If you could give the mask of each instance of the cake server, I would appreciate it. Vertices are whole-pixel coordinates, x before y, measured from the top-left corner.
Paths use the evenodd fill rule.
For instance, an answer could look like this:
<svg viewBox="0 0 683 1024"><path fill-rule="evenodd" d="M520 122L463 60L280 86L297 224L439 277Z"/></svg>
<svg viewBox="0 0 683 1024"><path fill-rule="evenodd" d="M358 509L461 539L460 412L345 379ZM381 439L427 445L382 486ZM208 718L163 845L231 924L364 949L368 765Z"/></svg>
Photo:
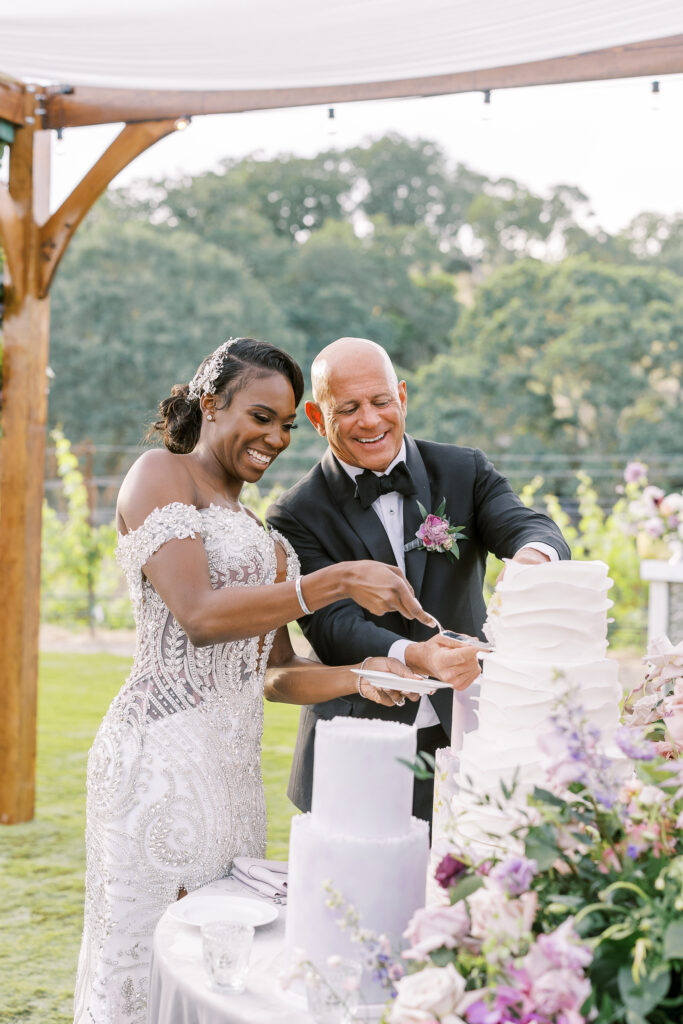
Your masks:
<svg viewBox="0 0 683 1024"><path fill-rule="evenodd" d="M482 641L477 638L448 629L443 628L431 612L430 614L439 633L454 639L466 645L473 646L482 651L492 652L494 648L492 644L485 641Z"/></svg>

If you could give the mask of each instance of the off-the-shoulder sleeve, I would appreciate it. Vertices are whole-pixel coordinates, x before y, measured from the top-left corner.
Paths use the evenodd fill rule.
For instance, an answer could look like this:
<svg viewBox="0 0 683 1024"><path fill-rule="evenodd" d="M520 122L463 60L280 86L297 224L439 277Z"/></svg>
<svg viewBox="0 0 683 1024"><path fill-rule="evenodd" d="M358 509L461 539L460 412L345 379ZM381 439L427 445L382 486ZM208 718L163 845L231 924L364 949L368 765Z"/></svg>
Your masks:
<svg viewBox="0 0 683 1024"><path fill-rule="evenodd" d="M165 543L173 539L194 538L197 534L201 534L202 518L196 506L175 502L162 507L153 509L138 528L120 537L115 553L116 560L126 576L134 605L140 597L141 583L141 570L150 557Z"/></svg>

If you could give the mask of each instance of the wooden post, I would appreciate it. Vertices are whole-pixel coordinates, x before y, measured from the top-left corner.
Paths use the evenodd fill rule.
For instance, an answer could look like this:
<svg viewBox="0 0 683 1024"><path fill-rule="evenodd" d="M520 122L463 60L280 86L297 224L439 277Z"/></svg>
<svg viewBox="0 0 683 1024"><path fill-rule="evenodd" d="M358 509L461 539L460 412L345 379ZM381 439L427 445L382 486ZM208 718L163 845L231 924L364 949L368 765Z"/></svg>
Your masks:
<svg viewBox="0 0 683 1024"><path fill-rule="evenodd" d="M6 261L5 274L2 435L0 451L0 691L0 822L8 824L32 819L34 808L40 573L40 545L47 400L47 367L49 340L49 298L39 298L41 262L38 223L47 219L49 198L50 133L37 130L30 123L18 129L10 153L9 192L9 232L20 244L21 260Z"/></svg>
<svg viewBox="0 0 683 1024"><path fill-rule="evenodd" d="M9 190L0 184L0 238L5 256L5 315L4 326L2 436L0 448L0 730L0 825L31 820L34 812L40 588L41 529L47 408L47 375L49 344L49 289L60 260L79 223L116 174L139 154L176 128L173 120L128 124L53 215L49 215L50 132L36 129L36 95L27 91L23 126L18 128L10 152Z"/></svg>

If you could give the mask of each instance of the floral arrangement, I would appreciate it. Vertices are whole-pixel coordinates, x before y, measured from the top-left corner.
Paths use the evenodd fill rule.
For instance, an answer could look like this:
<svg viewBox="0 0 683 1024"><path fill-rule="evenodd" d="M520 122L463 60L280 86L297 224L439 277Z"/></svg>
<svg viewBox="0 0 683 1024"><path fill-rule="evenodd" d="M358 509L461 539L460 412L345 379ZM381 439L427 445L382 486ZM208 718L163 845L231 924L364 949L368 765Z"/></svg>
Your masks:
<svg viewBox="0 0 683 1024"><path fill-rule="evenodd" d="M656 552L658 543L676 560L683 558L683 492L666 493L659 487L648 484L648 465L634 460L627 465L624 473L623 500L620 509L620 517L626 532L635 536L641 552L647 553L648 548Z"/></svg>
<svg viewBox="0 0 683 1024"><path fill-rule="evenodd" d="M646 677L642 686L633 690L627 699L624 710L626 723L638 727L648 727L657 743L657 753L666 758L678 757L683 750L683 641L674 647L665 635L651 642L648 648Z"/></svg>
<svg viewBox="0 0 683 1024"><path fill-rule="evenodd" d="M387 1024L668 1024L683 1019L683 845L679 834L683 823L683 762L673 758L683 687L683 649L661 641L653 653L645 686L628 699L632 710L614 737L619 751L605 752L600 734L567 695L559 699L545 743L547 781L527 795L526 822L481 858L455 846L439 863L435 876L447 903L419 910L404 933L410 947L401 954L409 970L396 984L397 995L383 1017ZM512 789L503 791L499 808L521 802Z"/></svg>
<svg viewBox="0 0 683 1024"><path fill-rule="evenodd" d="M463 539L467 539L462 526L453 526L445 515L446 500L444 496L435 513L429 513L420 501L416 502L424 521L416 532L416 539L407 543L404 547L405 552L416 549L424 549L428 551L445 553L452 562L459 558L458 542Z"/></svg>

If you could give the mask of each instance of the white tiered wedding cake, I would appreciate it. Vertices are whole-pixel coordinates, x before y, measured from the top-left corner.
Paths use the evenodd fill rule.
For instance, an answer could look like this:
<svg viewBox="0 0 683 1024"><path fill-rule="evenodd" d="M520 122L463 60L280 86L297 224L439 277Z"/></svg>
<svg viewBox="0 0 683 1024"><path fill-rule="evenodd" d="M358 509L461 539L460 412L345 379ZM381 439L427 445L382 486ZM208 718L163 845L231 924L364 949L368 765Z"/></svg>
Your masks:
<svg viewBox="0 0 683 1024"><path fill-rule="evenodd" d="M605 562L560 561L529 566L509 561L505 573L491 600L484 630L495 651L484 655L478 715L478 729L464 735L461 751L443 750L437 759L434 834L436 855L450 838L460 845L474 843L481 854L499 835L503 843L515 823L514 814L503 814L491 804L482 806L482 798L502 799L501 782L509 789L517 781L511 808L525 806L527 793L544 779L538 739L549 732L549 720L558 697L567 691L609 742L618 724L621 693L616 662L605 657L607 645L607 611L612 605L606 594L612 584Z"/></svg>
<svg viewBox="0 0 683 1024"><path fill-rule="evenodd" d="M401 946L401 937L414 912L424 904L429 843L427 823L411 817L413 777L409 768L397 759L415 760L417 732L409 726L383 721L339 717L330 721L319 721L316 728L312 812L293 817L290 834L286 944L290 951L301 947L312 961L322 965L331 953L358 959L363 953L338 925L338 915L328 907L325 886L327 881L358 911L361 926L378 935L387 935L395 947ZM363 997L370 1002L385 1000L386 994L366 971L361 986Z"/></svg>

